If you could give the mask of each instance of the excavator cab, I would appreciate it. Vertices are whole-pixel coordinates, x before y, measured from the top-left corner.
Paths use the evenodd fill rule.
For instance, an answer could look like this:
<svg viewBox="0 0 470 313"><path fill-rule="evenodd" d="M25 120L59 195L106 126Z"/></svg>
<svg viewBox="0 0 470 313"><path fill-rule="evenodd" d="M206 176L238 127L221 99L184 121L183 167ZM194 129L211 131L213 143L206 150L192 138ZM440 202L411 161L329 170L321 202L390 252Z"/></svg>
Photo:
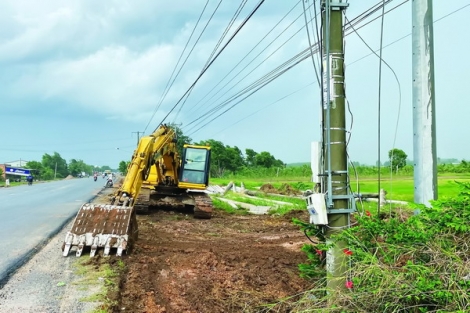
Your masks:
<svg viewBox="0 0 470 313"><path fill-rule="evenodd" d="M209 174L210 148L205 146L184 145L182 160L182 162L178 179L179 180L178 185L179 188L203 190L207 187L209 180Z"/></svg>

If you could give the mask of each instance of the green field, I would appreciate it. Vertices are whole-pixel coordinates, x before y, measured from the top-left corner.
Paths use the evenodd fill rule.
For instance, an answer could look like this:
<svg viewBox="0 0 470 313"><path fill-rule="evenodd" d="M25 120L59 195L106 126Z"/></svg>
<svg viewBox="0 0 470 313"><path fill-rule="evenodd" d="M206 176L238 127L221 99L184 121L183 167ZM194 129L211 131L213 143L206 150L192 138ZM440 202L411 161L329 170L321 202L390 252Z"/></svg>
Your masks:
<svg viewBox="0 0 470 313"><path fill-rule="evenodd" d="M412 202L414 201L414 184L413 177L401 177L389 179L391 177L381 179L381 188L388 192L386 198L390 200L398 200ZM456 182L470 182L470 175L459 175L454 174L450 175L438 175L438 198L449 197L453 197L457 195L459 191L458 186ZM369 178L359 179L359 193L378 193L378 181L376 177L367 177ZM354 192L358 192L356 181L351 183Z"/></svg>
<svg viewBox="0 0 470 313"><path fill-rule="evenodd" d="M262 177L254 178L234 177L231 179L211 179L212 184L226 185L232 180L238 187L242 181L247 189L256 189L264 184L269 183L276 187L285 183L306 189L310 189L314 187L307 177ZM413 176L407 176L389 177L381 176L381 188L387 192L387 200L397 200L410 202L414 202L414 185ZM470 174L463 174L447 173L438 175L438 198L449 197L453 197L457 195L459 191L458 186L456 182L470 182ZM354 193L378 193L378 181L377 177L369 176L358 178L359 189L357 186L357 182L355 178L351 177L351 187Z"/></svg>

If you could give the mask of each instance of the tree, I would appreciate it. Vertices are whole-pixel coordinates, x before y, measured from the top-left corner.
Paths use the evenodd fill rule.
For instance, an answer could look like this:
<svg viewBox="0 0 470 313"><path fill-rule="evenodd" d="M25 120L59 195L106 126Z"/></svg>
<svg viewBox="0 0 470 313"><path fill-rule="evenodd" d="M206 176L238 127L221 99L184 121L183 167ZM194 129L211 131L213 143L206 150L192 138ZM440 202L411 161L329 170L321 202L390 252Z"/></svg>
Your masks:
<svg viewBox="0 0 470 313"><path fill-rule="evenodd" d="M397 171L402 168L406 165L407 154L402 150L394 148L395 149L391 149L388 153L389 159L392 169L396 170Z"/></svg>
<svg viewBox="0 0 470 313"><path fill-rule="evenodd" d="M121 161L119 164L118 170L125 175L127 174L128 165L130 164L130 161L126 162L127 161Z"/></svg>
<svg viewBox="0 0 470 313"><path fill-rule="evenodd" d="M54 173L57 178L64 178L69 174L66 160L61 157L59 153L55 152L54 153L53 155L46 154L43 155L42 160L42 164L44 167L49 169Z"/></svg>
<svg viewBox="0 0 470 313"><path fill-rule="evenodd" d="M255 166L256 164L256 157L258 153L256 152L252 149L246 148L248 149L245 149L246 158L245 159L247 166Z"/></svg>
<svg viewBox="0 0 470 313"><path fill-rule="evenodd" d="M210 171L212 176L217 177L222 177L227 171L231 172L235 172L243 168L244 164L243 156L241 150L237 147L232 147L224 145L222 142L211 139L196 144L201 145L207 145L211 147L211 160Z"/></svg>
<svg viewBox="0 0 470 313"><path fill-rule="evenodd" d="M189 136L185 136L179 125L174 123L170 123L172 124L167 125L175 131L177 142L176 141L177 150L180 155L182 155L183 148L184 144L191 144L192 140Z"/></svg>
<svg viewBox="0 0 470 313"><path fill-rule="evenodd" d="M255 161L256 165L262 167L266 168L277 167L285 167L285 165L282 161L277 159L272 155L268 152L264 151L255 156Z"/></svg>
<svg viewBox="0 0 470 313"><path fill-rule="evenodd" d="M81 160L71 159L69 165L68 164L69 173L74 176L77 176L83 172L87 173L91 173L92 169L92 166L85 164L84 161Z"/></svg>
<svg viewBox="0 0 470 313"><path fill-rule="evenodd" d="M44 168L42 164L42 163L35 161L31 161L27 163L26 166L28 169L32 170L32 174L38 179L44 179L43 176L44 172Z"/></svg>

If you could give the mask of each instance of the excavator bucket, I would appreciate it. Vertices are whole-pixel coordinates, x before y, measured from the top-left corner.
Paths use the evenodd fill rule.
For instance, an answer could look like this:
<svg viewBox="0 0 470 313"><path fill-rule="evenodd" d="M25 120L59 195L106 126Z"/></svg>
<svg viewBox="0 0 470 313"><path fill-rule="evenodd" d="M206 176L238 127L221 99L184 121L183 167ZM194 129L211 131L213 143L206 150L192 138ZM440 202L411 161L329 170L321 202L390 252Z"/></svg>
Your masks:
<svg viewBox="0 0 470 313"><path fill-rule="evenodd" d="M87 203L81 207L76 216L70 231L67 234L63 246L63 256L67 256L72 247L77 246L76 256L80 257L85 247L90 247L90 257L94 256L98 248L104 247L104 256L108 256L112 248L117 248L116 256L121 256L123 251L130 250L135 240L137 240L137 223L134 207L126 207L107 204L97 204Z"/></svg>

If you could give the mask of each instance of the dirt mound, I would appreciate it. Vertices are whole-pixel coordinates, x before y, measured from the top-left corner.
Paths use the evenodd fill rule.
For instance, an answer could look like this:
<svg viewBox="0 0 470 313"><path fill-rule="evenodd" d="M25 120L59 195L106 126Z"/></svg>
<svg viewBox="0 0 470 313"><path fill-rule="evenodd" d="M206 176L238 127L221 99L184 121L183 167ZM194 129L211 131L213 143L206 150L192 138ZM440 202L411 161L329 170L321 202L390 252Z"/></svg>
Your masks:
<svg viewBox="0 0 470 313"><path fill-rule="evenodd" d="M284 195L301 195L302 193L302 192L292 187L291 185L284 183L279 189L280 193Z"/></svg>
<svg viewBox="0 0 470 313"><path fill-rule="evenodd" d="M139 238L131 255L124 257L128 272L122 278L121 289L114 312L174 313L179 312L253 312L263 310L260 306L267 303L277 303L284 299L275 308L275 312L289 312L287 305L296 298L285 299L308 289L308 282L300 278L297 265L307 259L299 249L307 241L298 228L291 223L291 217L279 217L254 215L246 216L230 215L216 211L212 220L198 220L190 216L169 211L162 211L146 216L138 216L139 224Z"/></svg>
<svg viewBox="0 0 470 313"><path fill-rule="evenodd" d="M73 179L74 177L72 175L68 175L68 176L63 179L69 180L67 179Z"/></svg>
<svg viewBox="0 0 470 313"><path fill-rule="evenodd" d="M303 193L302 192L292 187L291 185L285 183L284 182L279 189L275 188L273 185L269 184L265 184L260 187L260 190L266 193L280 194L283 195L300 195Z"/></svg>
<svg viewBox="0 0 470 313"><path fill-rule="evenodd" d="M278 191L273 185L269 184L265 184L260 187L260 191L262 191L266 193L278 193Z"/></svg>

